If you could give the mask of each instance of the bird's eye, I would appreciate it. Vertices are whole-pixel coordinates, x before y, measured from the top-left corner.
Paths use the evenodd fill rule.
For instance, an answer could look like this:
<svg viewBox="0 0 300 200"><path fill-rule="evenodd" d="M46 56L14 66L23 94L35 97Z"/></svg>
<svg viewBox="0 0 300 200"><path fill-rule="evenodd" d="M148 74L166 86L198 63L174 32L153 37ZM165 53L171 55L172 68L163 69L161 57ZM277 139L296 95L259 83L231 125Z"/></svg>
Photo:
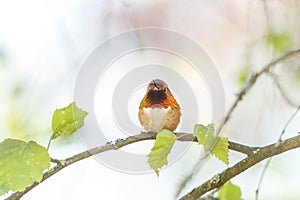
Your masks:
<svg viewBox="0 0 300 200"><path fill-rule="evenodd" d="M164 88L163 91L166 92L166 88Z"/></svg>

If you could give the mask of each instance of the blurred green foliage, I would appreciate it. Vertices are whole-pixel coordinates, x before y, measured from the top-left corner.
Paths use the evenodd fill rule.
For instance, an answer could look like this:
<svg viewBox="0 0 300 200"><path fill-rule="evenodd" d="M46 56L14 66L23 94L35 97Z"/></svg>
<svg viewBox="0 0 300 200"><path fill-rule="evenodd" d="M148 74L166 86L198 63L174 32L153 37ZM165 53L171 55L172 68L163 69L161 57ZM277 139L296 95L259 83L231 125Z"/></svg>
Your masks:
<svg viewBox="0 0 300 200"><path fill-rule="evenodd" d="M45 123L45 119L38 117L40 113L38 109L38 104L39 104L37 99L35 99L36 107L37 108L33 107L32 100L35 94L31 93L34 91L29 92L26 88L27 88L26 84L18 83L15 82L13 86L8 90L6 110L3 114L4 114L4 123L9 136L27 141L31 139L36 139L38 138L47 132L47 127Z"/></svg>
<svg viewBox="0 0 300 200"><path fill-rule="evenodd" d="M0 68L4 68L6 65L5 66L6 56L3 50L2 51L0 47Z"/></svg>
<svg viewBox="0 0 300 200"><path fill-rule="evenodd" d="M13 67L6 67L10 64L6 57L4 52L0 50L0 83L2 86L0 92L1 97L0 104L5 105L1 108L0 117L0 138L11 137L21 139L27 141L31 139L39 140L40 139L46 139L45 136L47 132L49 132L50 127L47 118L44 118L44 112L40 112L43 105L41 105L41 93L21 74Z"/></svg>
<svg viewBox="0 0 300 200"><path fill-rule="evenodd" d="M293 36L288 32L279 32L281 33L271 31L267 36L267 42L276 50L281 53L290 49L293 45Z"/></svg>
<svg viewBox="0 0 300 200"><path fill-rule="evenodd" d="M0 50L0 61L1 61L5 60L5 56L2 50Z"/></svg>
<svg viewBox="0 0 300 200"><path fill-rule="evenodd" d="M298 65L296 71L295 76L295 80L299 85L300 83L300 65Z"/></svg>
<svg viewBox="0 0 300 200"><path fill-rule="evenodd" d="M247 65L243 67L238 71L237 77L237 81L239 85L244 85L246 82L250 72L250 67Z"/></svg>

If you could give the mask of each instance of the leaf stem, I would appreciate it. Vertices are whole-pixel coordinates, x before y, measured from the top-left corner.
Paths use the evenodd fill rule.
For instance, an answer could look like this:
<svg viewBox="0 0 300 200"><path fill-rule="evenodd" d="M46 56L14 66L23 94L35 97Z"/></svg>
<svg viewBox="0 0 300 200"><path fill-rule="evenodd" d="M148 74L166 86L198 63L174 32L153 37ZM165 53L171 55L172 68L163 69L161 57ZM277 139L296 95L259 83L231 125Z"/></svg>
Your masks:
<svg viewBox="0 0 300 200"><path fill-rule="evenodd" d="M47 150L48 152L51 144L52 138L53 137L50 137L50 138L47 145Z"/></svg>

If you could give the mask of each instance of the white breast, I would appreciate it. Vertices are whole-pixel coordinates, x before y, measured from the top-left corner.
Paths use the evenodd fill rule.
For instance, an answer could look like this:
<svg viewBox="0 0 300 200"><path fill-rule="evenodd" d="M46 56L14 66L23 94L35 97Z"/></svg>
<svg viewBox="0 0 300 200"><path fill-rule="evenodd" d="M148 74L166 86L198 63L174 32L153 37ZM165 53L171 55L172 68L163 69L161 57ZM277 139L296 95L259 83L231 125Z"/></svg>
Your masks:
<svg viewBox="0 0 300 200"><path fill-rule="evenodd" d="M151 120L149 124L149 129L156 132L160 131L164 127L166 120L167 113L171 108L169 107L167 108L145 108L143 109L146 114L151 118Z"/></svg>

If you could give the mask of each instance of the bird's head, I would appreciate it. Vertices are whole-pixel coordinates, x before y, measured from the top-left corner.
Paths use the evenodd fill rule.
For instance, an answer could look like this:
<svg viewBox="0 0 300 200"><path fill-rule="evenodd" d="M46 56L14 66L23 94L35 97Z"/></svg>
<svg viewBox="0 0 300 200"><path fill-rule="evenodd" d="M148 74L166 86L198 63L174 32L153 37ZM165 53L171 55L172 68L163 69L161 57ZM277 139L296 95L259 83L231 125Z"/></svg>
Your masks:
<svg viewBox="0 0 300 200"><path fill-rule="evenodd" d="M148 84L147 91L147 99L150 103L154 104L158 104L165 100L167 97L167 91L168 87L166 83L159 79L156 79L152 81Z"/></svg>
<svg viewBox="0 0 300 200"><path fill-rule="evenodd" d="M171 93L170 89L169 89L167 84L163 81L159 79L153 79L148 85L146 94L143 99L140 105L140 108L146 107L162 107L166 108L170 106L173 108L178 108L179 106Z"/></svg>

